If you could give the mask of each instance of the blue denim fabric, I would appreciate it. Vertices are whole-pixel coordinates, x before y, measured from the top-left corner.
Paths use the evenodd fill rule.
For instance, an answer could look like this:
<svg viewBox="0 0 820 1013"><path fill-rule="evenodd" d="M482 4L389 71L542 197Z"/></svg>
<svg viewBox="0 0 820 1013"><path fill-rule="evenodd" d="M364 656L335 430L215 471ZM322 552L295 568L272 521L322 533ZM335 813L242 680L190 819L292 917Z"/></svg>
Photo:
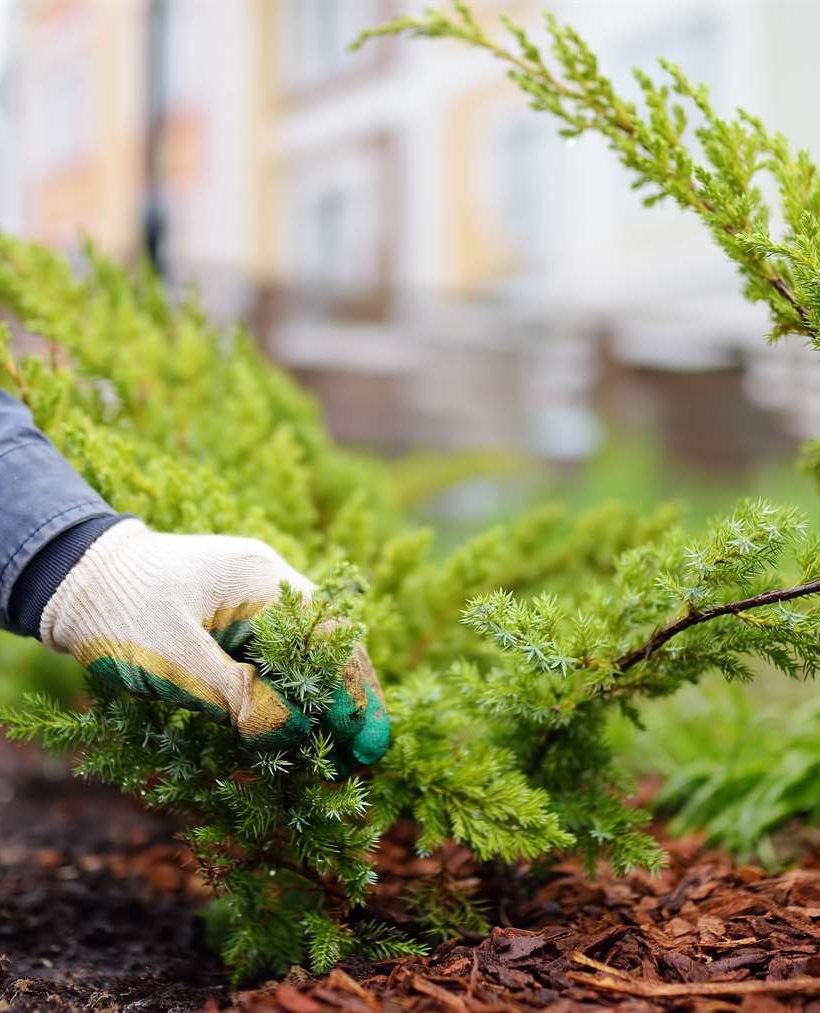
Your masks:
<svg viewBox="0 0 820 1013"><path fill-rule="evenodd" d="M73 469L34 424L28 409L9 395L0 391L0 628L31 634L33 630L21 628L9 611L10 599L16 582L27 565L59 535L93 518L112 517L112 524L118 515Z"/></svg>

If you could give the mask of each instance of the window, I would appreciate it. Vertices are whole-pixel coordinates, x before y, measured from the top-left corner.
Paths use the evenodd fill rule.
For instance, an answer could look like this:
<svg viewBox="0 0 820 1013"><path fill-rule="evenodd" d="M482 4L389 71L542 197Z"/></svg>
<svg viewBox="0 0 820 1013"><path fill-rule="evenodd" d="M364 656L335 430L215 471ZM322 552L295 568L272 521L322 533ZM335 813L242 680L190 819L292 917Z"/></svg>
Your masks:
<svg viewBox="0 0 820 1013"><path fill-rule="evenodd" d="M43 76L36 89L34 103L34 118L31 140L34 148L33 159L37 172L46 173L60 169L87 154L93 143L94 124L93 85L89 63L81 52L60 61Z"/></svg>
<svg viewBox="0 0 820 1013"><path fill-rule="evenodd" d="M384 243L384 235L379 216L381 204L382 164L377 153L365 148L341 153L335 159L314 162L304 171L297 169L294 178L289 247L292 251L291 274L297 283L332 289L337 294L368 295L380 285Z"/></svg>
<svg viewBox="0 0 820 1013"><path fill-rule="evenodd" d="M320 190L303 201L297 227L301 232L301 253L298 271L302 279L311 284L326 286L339 293L364 294L376 287L378 280L377 238L371 200L363 188L331 185L327 190Z"/></svg>
<svg viewBox="0 0 820 1013"><path fill-rule="evenodd" d="M497 212L510 241L523 256L528 258L538 244L543 233L545 204L544 199L548 184L545 145L545 124L524 116L513 118L501 127L497 141L498 145Z"/></svg>
<svg viewBox="0 0 820 1013"><path fill-rule="evenodd" d="M712 18L705 16L690 16L685 22L650 30L624 48L621 61L624 84L623 90L630 99L640 100L641 94L632 74L632 67L638 67L654 77L659 77L661 73L657 60L660 56L682 67L692 82L709 81L712 98L718 101L721 82L719 23Z"/></svg>
<svg viewBox="0 0 820 1013"><path fill-rule="evenodd" d="M380 13L378 0L289 0L287 9L286 54L291 82L298 87L308 87L345 73L355 66L354 59L347 47L363 29L378 22Z"/></svg>
<svg viewBox="0 0 820 1013"><path fill-rule="evenodd" d="M532 112L504 106L495 113L494 122L486 136L486 153L485 198L496 240L506 252L510 275L524 276L543 270L546 265L550 228L554 217L550 209L553 191L549 152L551 143L550 124Z"/></svg>
<svg viewBox="0 0 820 1013"><path fill-rule="evenodd" d="M728 40L721 41L722 23L717 16L704 13L689 16L666 25L654 25L621 49L617 86L626 98L643 107L642 94L632 72L634 67L644 70L656 81L663 80L664 74L658 63L658 57L662 56L681 67L692 82L709 82L712 101L720 109L722 94L725 90L725 63ZM625 184L626 170L619 173L613 172L609 178L613 188L609 198L622 225L632 233L650 235L664 227L669 237L696 231L669 200L653 209L652 215L646 215L639 199ZM685 142L697 152L700 145L694 133L698 114L685 102L690 120Z"/></svg>
<svg viewBox="0 0 820 1013"><path fill-rule="evenodd" d="M201 98L203 65L202 48L208 41L204 36L208 28L195 4L187 0L172 0L161 7L161 22L155 27L159 37L152 41L159 51L158 55L162 64L155 69L158 76L156 84L164 94L159 95L164 107L160 112L165 113L171 108L194 103Z"/></svg>
<svg viewBox="0 0 820 1013"><path fill-rule="evenodd" d="M342 190L332 189L319 195L309 213L312 219L311 225L315 233L315 250L318 255L315 259L319 274L325 279L338 274L345 250L345 219L349 214L352 201Z"/></svg>

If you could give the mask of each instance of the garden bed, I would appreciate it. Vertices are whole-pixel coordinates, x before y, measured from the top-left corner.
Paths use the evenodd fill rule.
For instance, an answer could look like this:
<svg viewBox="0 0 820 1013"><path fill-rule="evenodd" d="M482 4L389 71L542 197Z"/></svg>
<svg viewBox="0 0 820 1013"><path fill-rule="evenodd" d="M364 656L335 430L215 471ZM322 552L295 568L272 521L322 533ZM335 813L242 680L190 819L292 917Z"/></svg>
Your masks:
<svg viewBox="0 0 820 1013"><path fill-rule="evenodd" d="M477 867L462 848L452 847L440 860L415 857L410 828L401 829L386 842L374 914L407 920L404 899L413 883L436 874L484 893L492 901L491 920L498 926L485 938L441 945L429 958L367 965L352 960L318 981L296 968L285 982L264 984L232 994L215 958L208 952L196 912L208 890L192 872L169 819L145 813L136 804L100 787L77 782L35 751L0 742L0 955L0 1009L171 1011L226 1008L317 1013L321 1010L514 1010L619 1007L634 1010L677 1008L767 1010L820 1008L820 859L809 855L801 868L773 878L754 866L739 866L690 840L671 845L672 866L658 879L637 873L618 881L605 873L591 885L573 861L560 864L542 881L523 870L510 876L493 866Z"/></svg>

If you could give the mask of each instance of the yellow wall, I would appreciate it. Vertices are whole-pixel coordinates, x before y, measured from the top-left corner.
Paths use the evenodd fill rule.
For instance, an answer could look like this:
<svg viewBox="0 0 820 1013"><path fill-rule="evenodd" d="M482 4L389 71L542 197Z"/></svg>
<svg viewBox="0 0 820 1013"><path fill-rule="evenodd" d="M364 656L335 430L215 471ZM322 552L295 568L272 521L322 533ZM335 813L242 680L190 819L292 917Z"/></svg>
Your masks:
<svg viewBox="0 0 820 1013"><path fill-rule="evenodd" d="M88 43L79 56L91 65L93 106L93 146L71 160L25 181L24 209L29 230L43 240L70 246L81 232L89 232L106 249L122 257L134 253L138 243L140 185L143 163L141 140L137 132L140 117L126 112L138 101L141 82L123 70L133 61L135 42L141 38L140 4L100 0L81 4L73 0L51 0L24 8L22 59L48 66L50 38L67 22L82 19L88 31Z"/></svg>
<svg viewBox="0 0 820 1013"><path fill-rule="evenodd" d="M277 245L274 223L281 206L281 173L279 163L273 151L273 140L282 100L282 84L275 56L283 28L282 23L283 5L265 0L253 0L252 32L250 71L252 75L252 119L249 135L252 148L250 161L252 176L250 259L252 273L262 283L271 280L281 274L281 257Z"/></svg>
<svg viewBox="0 0 820 1013"><path fill-rule="evenodd" d="M502 79L464 94L447 112L449 126L445 133L447 146L445 153L445 198L443 203L450 211L452 225L451 240L452 285L460 294L469 295L481 290L489 283L502 277L514 267L513 256L492 216L488 202L482 190L488 169L484 162L491 147L487 135L494 109L510 105L513 89Z"/></svg>
<svg viewBox="0 0 820 1013"><path fill-rule="evenodd" d="M488 134L497 110L520 106L521 94L500 73L486 84L469 90L446 110L446 127L441 136L446 138L444 152L444 207L450 209L451 286L466 297L485 289L487 284L502 278L515 268L515 256L507 245L482 190L488 171L485 161L491 146ZM495 36L501 32L498 17L501 12L520 22L533 13L536 7L530 0L513 0L509 2L484 0L472 5L481 23Z"/></svg>

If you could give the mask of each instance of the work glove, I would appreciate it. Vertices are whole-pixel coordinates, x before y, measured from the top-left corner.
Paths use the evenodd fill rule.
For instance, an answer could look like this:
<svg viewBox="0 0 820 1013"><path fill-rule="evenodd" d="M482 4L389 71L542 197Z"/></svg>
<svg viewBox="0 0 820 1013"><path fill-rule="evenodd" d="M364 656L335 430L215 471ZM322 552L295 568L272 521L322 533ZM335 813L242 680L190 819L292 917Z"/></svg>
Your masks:
<svg viewBox="0 0 820 1013"><path fill-rule="evenodd" d="M52 649L72 654L88 671L110 683L142 696L157 698L231 722L250 745L267 749L287 748L302 741L311 727L306 716L251 664L235 660L250 636L250 620L277 600L282 580L309 599L315 586L265 543L254 539L221 536L154 533L138 520L128 519L114 525L94 542L64 579L44 609L40 626L41 640ZM389 746L390 727L381 690L365 649L357 645L343 673L342 683L322 720L338 746L360 763L374 763Z"/></svg>

